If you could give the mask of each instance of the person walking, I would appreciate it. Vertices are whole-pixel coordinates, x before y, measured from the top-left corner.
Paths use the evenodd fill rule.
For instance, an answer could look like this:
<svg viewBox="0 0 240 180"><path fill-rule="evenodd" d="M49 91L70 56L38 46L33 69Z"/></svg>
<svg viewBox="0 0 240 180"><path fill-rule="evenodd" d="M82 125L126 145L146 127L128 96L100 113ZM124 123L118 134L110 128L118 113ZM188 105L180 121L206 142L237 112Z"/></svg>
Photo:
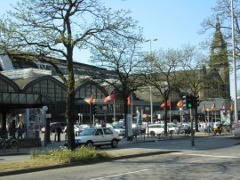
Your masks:
<svg viewBox="0 0 240 180"><path fill-rule="evenodd" d="M61 141L60 136L62 132L62 129L60 125L57 125L56 131L57 135L57 141L60 142Z"/></svg>

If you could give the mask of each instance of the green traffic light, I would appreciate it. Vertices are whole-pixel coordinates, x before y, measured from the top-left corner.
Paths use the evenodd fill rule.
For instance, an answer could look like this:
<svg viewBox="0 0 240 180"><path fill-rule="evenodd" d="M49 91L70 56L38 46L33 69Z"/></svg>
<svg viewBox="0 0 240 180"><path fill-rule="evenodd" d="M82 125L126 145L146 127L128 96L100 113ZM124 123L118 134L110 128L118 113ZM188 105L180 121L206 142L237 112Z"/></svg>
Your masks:
<svg viewBox="0 0 240 180"><path fill-rule="evenodd" d="M187 107L190 108L192 108L192 104L188 103Z"/></svg>

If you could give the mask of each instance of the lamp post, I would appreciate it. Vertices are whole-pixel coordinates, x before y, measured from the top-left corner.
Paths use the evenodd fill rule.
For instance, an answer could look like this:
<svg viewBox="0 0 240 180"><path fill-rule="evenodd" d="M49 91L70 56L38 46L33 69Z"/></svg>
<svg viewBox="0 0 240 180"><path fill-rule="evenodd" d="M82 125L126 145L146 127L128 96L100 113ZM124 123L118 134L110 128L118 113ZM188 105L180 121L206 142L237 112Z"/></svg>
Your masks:
<svg viewBox="0 0 240 180"><path fill-rule="evenodd" d="M106 115L107 111L107 106L103 106L104 118L105 123L107 119Z"/></svg>
<svg viewBox="0 0 240 180"><path fill-rule="evenodd" d="M22 114L19 114L19 120L18 124L21 122L22 118Z"/></svg>
<svg viewBox="0 0 240 180"><path fill-rule="evenodd" d="M237 95L237 69L236 65L235 50L235 35L234 20L234 18L235 20L234 15L233 0L231 0L231 18L232 24L231 22L232 26L232 47L233 51L232 49L233 63L233 70L234 74L233 72L234 80L234 121L237 122L238 120L238 112Z"/></svg>
<svg viewBox="0 0 240 180"><path fill-rule="evenodd" d="M50 139L49 136L50 138L50 123L49 125L48 121L46 117L46 113L48 109L48 107L47 106L43 106L42 109L42 115L45 122L45 127L44 142L45 147L46 146Z"/></svg>
<svg viewBox="0 0 240 180"><path fill-rule="evenodd" d="M147 132L149 138L149 127L148 129L149 122L147 117ZM147 116L148 118L149 107L145 107L146 113L147 111Z"/></svg>
<svg viewBox="0 0 240 180"><path fill-rule="evenodd" d="M79 116L78 123L79 125L80 123L81 119L80 121L81 113L78 113L78 118Z"/></svg>
<svg viewBox="0 0 240 180"><path fill-rule="evenodd" d="M180 122L183 123L183 108L181 107L179 108L180 114Z"/></svg>
<svg viewBox="0 0 240 180"><path fill-rule="evenodd" d="M150 109L148 108L150 107L145 107L145 109L147 117L146 118L148 123L148 113Z"/></svg>
<svg viewBox="0 0 240 180"><path fill-rule="evenodd" d="M81 114L81 118L79 124L81 125L82 122L83 124L83 114Z"/></svg>
<svg viewBox="0 0 240 180"><path fill-rule="evenodd" d="M206 109L207 113L208 126L207 129L208 127L208 134L209 132L209 127L210 129L209 122L209 113L210 109L208 108Z"/></svg>
<svg viewBox="0 0 240 180"><path fill-rule="evenodd" d="M152 94L152 89L151 85L149 90L150 98L150 105L151 113L150 111L151 119L151 123L153 123L153 109ZM149 39L144 41L147 42L151 43L150 44L150 54L151 66L151 70L150 77L151 79L152 67L152 46L151 48L152 41L157 41L157 38L153 39Z"/></svg>

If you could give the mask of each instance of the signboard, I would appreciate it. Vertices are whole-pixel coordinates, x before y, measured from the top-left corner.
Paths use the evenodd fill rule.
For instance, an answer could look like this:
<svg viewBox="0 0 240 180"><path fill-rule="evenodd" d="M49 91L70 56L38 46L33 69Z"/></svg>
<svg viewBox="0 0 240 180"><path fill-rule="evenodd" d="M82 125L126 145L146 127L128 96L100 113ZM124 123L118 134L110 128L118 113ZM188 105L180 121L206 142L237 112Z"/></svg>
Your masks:
<svg viewBox="0 0 240 180"><path fill-rule="evenodd" d="M127 137L131 137L132 135L132 114L127 114L127 118L126 116L127 120L127 125L128 123L127 128L128 128L127 131L128 135L127 133Z"/></svg>
<svg viewBox="0 0 240 180"><path fill-rule="evenodd" d="M231 119L230 111L228 110L223 110L221 111L220 112L221 122L225 124L231 124L230 118Z"/></svg>
<svg viewBox="0 0 240 180"><path fill-rule="evenodd" d="M51 118L51 114L46 114L46 118Z"/></svg>

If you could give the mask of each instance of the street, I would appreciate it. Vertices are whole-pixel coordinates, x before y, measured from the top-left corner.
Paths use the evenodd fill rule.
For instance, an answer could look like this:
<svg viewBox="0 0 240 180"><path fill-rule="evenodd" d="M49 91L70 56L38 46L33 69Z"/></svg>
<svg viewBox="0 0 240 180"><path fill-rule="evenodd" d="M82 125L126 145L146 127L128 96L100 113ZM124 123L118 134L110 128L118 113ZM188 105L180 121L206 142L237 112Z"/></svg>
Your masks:
<svg viewBox="0 0 240 180"><path fill-rule="evenodd" d="M214 150L194 151L178 152L166 154L137 158L118 160L110 162L101 163L90 165L78 166L37 172L26 174L21 174L13 176L2 177L1 179L23 179L27 180L34 179L53 179L57 180L66 179L80 180L86 179L90 180L107 179L137 179L142 180L149 179L161 179L165 180L172 179L224 179L239 179L239 168L240 162L239 145L233 147Z"/></svg>
<svg viewBox="0 0 240 180"><path fill-rule="evenodd" d="M201 179L239 179L240 152L239 151L240 146L238 140L227 137L209 137L205 138L196 138L196 147L191 147L189 139L184 139L156 142L132 144L127 147L124 144L116 149L106 148L105 150L118 153L121 149L132 148L151 149L175 150L175 152L171 152L166 154L162 154L142 157L130 158L88 165L81 165L56 169L49 169L49 170L9 176L1 177L1 179L25 179L23 180L32 179L54 179L58 180L65 179L86 179L91 180L104 179L145 179L143 180L150 179ZM218 148L213 148L214 143L221 147Z"/></svg>

